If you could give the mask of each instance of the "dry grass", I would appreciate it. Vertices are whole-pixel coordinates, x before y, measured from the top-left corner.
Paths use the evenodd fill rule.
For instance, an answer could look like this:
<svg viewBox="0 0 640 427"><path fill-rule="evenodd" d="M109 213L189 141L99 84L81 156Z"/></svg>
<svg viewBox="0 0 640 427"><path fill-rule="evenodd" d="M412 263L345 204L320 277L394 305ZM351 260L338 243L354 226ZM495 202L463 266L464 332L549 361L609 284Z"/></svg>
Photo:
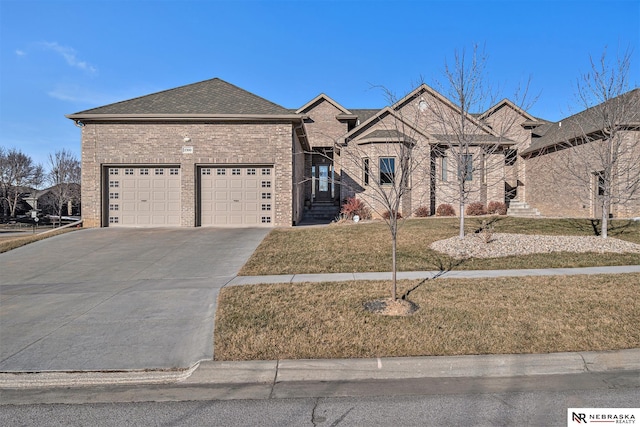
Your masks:
<svg viewBox="0 0 640 427"><path fill-rule="evenodd" d="M62 229L58 231L54 231L44 234L26 234L19 236L0 236L0 253L3 253L31 243L35 242L51 237L73 231L78 229L76 228L69 228L65 229Z"/></svg>
<svg viewBox="0 0 640 427"><path fill-rule="evenodd" d="M366 302L388 296L388 284L384 282L367 282L261 285L224 288L220 294L215 325L215 360L263 360L286 359L481 354L536 353L634 348L640 347L640 274L620 275L505 278L475 280L440 279L424 282L408 296L419 308L413 315L402 317L385 316L369 312L363 307ZM415 286L419 282L401 281L402 293Z"/></svg>
<svg viewBox="0 0 640 427"><path fill-rule="evenodd" d="M379 223L340 225L316 228L275 229L266 238L240 272L241 275L253 275L380 271L389 271L391 263L391 244L388 230L384 224ZM417 218L406 221L399 232L398 241L398 270L405 271L464 269L497 269L577 267L611 265L627 265L640 264L640 254L578 254L570 253L536 254L525 256L458 261L428 248L430 243L458 235L458 218ZM534 219L503 217L467 218L467 232L473 232L480 229L483 220L488 220L496 233L511 233L557 235L588 236L596 234L597 224L585 219ZM610 236L640 244L640 222L626 221L614 221L609 231Z"/></svg>

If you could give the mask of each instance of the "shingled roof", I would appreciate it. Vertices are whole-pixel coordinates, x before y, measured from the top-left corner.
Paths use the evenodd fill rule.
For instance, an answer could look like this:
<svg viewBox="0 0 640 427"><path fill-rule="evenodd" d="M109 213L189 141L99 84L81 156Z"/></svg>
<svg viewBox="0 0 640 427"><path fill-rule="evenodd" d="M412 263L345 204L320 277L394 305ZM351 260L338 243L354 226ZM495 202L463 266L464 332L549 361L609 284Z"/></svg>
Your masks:
<svg viewBox="0 0 640 427"><path fill-rule="evenodd" d="M79 112L68 116L71 119L99 115L121 115L125 116L138 115L237 115L247 115L251 116L260 115L284 115L291 116L291 111L272 102L222 80L218 78L212 79L116 103Z"/></svg>
<svg viewBox="0 0 640 427"><path fill-rule="evenodd" d="M604 110L609 108L620 113L619 121L621 126L640 126L640 87L631 91L614 98L550 125L547 130L543 129L543 136L533 139L530 147L522 152L523 155L531 154L556 145L568 142L576 138L596 133L602 130L603 126L598 122L602 120ZM537 128L533 130L534 135L538 129Z"/></svg>

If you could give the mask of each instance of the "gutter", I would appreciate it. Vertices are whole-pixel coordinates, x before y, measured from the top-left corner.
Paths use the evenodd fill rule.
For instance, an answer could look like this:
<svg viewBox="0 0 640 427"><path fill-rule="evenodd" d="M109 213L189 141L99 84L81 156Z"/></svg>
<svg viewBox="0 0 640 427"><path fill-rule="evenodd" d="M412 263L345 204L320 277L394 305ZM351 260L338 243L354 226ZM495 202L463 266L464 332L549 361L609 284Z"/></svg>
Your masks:
<svg viewBox="0 0 640 427"><path fill-rule="evenodd" d="M250 114L71 114L64 117L73 120L77 123L81 123L89 121L134 121L138 122L151 121L194 121L213 120L236 121L303 121L309 117L305 115L291 114L274 115Z"/></svg>

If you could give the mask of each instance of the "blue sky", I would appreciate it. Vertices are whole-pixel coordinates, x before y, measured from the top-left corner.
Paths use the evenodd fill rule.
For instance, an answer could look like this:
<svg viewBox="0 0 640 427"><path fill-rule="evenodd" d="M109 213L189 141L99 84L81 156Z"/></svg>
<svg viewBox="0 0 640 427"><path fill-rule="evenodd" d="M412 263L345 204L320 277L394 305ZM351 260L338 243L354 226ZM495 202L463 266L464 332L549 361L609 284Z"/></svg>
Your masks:
<svg viewBox="0 0 640 427"><path fill-rule="evenodd" d="M380 84L400 95L410 90L420 78L433 86L442 76L445 60L451 60L455 50L471 49L475 42L485 46L489 84L501 90L501 97L509 97L518 85L531 78L530 91L541 96L529 112L549 120L559 120L573 111L576 78L589 69L589 56L599 57L606 47L610 57L629 48L633 51L632 87L640 83L640 0L484 1L224 1L98 0L64 1L0 0L0 146L18 148L45 165L48 154L65 147L80 156L80 132L65 115L110 103L217 77L288 108L297 108L323 92L348 108L377 108L386 105L382 92L371 87Z"/></svg>

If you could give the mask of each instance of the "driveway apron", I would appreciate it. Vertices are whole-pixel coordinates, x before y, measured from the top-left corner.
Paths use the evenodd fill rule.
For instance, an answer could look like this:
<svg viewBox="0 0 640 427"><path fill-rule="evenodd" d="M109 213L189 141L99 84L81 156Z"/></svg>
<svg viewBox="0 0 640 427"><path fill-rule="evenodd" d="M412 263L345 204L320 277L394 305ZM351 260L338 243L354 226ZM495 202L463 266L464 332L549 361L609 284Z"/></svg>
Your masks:
<svg viewBox="0 0 640 427"><path fill-rule="evenodd" d="M205 228L183 229L106 228L84 230L49 238L0 255L0 372L77 371L98 371L187 368L199 361L213 358L213 331L217 296L220 288L231 280L270 230L266 229L227 229Z"/></svg>

